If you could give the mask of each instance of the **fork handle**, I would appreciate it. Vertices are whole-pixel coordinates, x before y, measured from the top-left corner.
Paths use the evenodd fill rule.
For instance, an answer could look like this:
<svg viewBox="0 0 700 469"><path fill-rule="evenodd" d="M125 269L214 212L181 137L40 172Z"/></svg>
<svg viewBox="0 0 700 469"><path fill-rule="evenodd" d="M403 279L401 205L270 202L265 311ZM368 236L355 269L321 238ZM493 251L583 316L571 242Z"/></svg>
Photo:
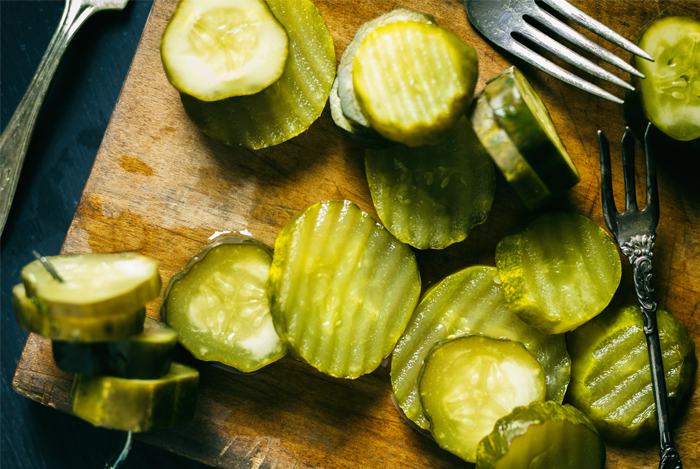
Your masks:
<svg viewBox="0 0 700 469"><path fill-rule="evenodd" d="M36 72L26 92L7 126L0 137L0 235L4 229L14 196L22 167L39 112L58 65L70 41L84 21L93 13L94 7L70 0L67 0L61 20L57 29L52 38Z"/></svg>
<svg viewBox="0 0 700 469"><path fill-rule="evenodd" d="M673 445L669 424L666 384L656 316L657 306L651 285L652 271L652 260L655 235L636 236L621 246L621 250L628 258L633 267L635 289L640 304L644 322L644 332L646 336L651 372L654 397L660 437L660 447L661 457L659 469L682 469L680 457Z"/></svg>

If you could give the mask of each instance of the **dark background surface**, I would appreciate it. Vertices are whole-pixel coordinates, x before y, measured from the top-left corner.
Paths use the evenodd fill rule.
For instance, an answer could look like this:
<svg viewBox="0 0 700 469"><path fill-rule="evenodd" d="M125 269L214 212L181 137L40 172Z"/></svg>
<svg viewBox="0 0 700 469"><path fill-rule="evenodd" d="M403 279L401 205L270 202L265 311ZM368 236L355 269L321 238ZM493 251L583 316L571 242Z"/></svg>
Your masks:
<svg viewBox="0 0 700 469"><path fill-rule="evenodd" d="M123 11L98 12L88 20L74 38L63 59L44 103L28 150L12 209L0 241L1 345L1 364L2 388L0 397L1 441L0 465L3 469L24 468L104 468L106 458L114 459L125 439L125 434L96 428L80 420L17 395L10 387L27 335L14 321L11 290L20 280L20 269L33 259L32 250L48 255L58 254L70 224L153 3L147 0L132 0ZM0 82L1 86L0 127L4 130L31 80L62 15L65 2L58 0L0 0ZM201 468L205 466L136 441L123 468Z"/></svg>

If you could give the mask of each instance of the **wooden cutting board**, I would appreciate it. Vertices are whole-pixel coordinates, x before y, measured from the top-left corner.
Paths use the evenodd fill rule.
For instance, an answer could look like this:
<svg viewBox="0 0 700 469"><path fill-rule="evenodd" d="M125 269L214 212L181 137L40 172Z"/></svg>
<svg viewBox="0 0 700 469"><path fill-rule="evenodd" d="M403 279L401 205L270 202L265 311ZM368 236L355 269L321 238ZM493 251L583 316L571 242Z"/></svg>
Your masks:
<svg viewBox="0 0 700 469"><path fill-rule="evenodd" d="M64 245L64 253L134 251L157 259L165 282L211 239L224 233L248 233L271 246L284 224L301 209L324 199L349 199L375 215L364 174L363 148L344 138L334 125L328 107L307 132L279 146L255 152L226 146L204 136L187 119L176 91L167 82L158 53L161 34L176 5L176 0L156 0ZM354 381L333 379L287 357L253 375L244 376L200 362L201 385L195 420L190 424L140 436L142 440L217 467L286 468L457 468L465 464L407 426L392 405L388 368L384 368ZM584 214L603 226L596 130L603 129L611 141L618 204L622 202L619 142L625 125L621 107L569 87L490 47L469 24L460 0L314 0L333 33L338 60L359 25L398 5L433 13L437 21L474 46L480 59L478 92L486 80L515 62L525 73L548 106L558 130L582 176L580 184L550 207ZM668 150L657 157L662 212L654 259L654 284L660 307L671 310L687 327L697 343L700 335L700 220L700 191L690 165L697 167L698 154L676 154ZM466 241L442 251L417 253L425 286L472 263L494 265L494 249L507 228L527 212L501 176L489 221L473 230ZM12 384L17 393L70 413L69 394L72 376L54 367L49 342L33 334L29 337ZM700 2L639 0L574 1L582 10L630 38L635 38L643 26L660 14L690 14L700 17ZM700 466L700 392L696 388L674 424L674 436L686 467ZM653 439L630 447L608 446L608 468L657 467L658 443ZM614 303L635 303L631 271L627 265ZM158 319L158 301L149 306L149 315ZM593 38L624 58L628 54ZM603 87L621 96L621 91L602 83ZM644 184L641 176L638 185L641 201ZM638 151L638 167L643 167L642 151Z"/></svg>

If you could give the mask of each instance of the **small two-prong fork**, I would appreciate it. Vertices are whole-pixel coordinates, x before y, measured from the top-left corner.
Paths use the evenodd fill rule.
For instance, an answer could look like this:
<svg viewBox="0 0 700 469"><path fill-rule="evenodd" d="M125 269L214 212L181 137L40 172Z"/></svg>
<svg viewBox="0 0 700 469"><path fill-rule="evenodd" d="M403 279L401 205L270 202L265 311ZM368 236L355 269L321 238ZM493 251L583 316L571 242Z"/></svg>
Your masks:
<svg viewBox="0 0 700 469"><path fill-rule="evenodd" d="M537 23L571 43L613 65L637 77L644 78L643 74L626 62L576 31L537 5L534 0L464 0L465 6L469 20L486 38L534 66L565 82L598 96L620 104L624 102L610 93L560 67L523 44L518 38L524 38L542 47L554 55L575 66L593 75L627 89L634 90L633 86L594 63L562 45L526 21L526 18ZM552 9L625 50L648 60L654 60L650 55L609 28L572 6L565 0L540 0Z"/></svg>
<svg viewBox="0 0 700 469"><path fill-rule="evenodd" d="M603 213L606 224L620 248L632 265L635 288L642 312L651 370L652 383L660 436L660 469L682 469L680 457L673 445L668 420L667 393L656 316L657 305L655 301L651 285L653 249L659 217L659 202L653 152L650 142L652 133L655 129L650 123L645 131L644 141L646 161L646 203L644 209L638 210L635 186L635 140L630 129L626 129L622 139L622 151L623 173L625 188L625 211L621 214L617 211L613 195L611 166L608 140L600 130L598 134L601 164L601 186Z"/></svg>

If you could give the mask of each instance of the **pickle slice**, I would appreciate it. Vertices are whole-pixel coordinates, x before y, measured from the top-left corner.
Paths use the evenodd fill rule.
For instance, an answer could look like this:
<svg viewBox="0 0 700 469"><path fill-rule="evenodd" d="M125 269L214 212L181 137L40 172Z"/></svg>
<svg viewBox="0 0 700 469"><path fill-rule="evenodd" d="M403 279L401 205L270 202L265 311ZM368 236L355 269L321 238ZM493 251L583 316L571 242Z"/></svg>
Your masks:
<svg viewBox="0 0 700 469"><path fill-rule="evenodd" d="M503 129L528 164L541 180L551 195L555 197L569 190L580 181L580 176L555 128L548 110L536 92L518 69L512 67L489 80L484 90L484 95L493 113L497 125Z"/></svg>
<svg viewBox="0 0 700 469"><path fill-rule="evenodd" d="M178 334L175 330L153 319L146 317L142 332L122 341L90 343L79 343L53 340L52 346L54 361L60 369L73 373L94 376L101 375L135 379L149 379L158 378L168 373L177 341Z"/></svg>
<svg viewBox="0 0 700 469"><path fill-rule="evenodd" d="M496 263L506 297L513 311L525 322L550 334L563 333L574 329L600 313L610 302L620 282L621 276L621 261L616 245L610 236L599 226L585 217L573 213L551 212L514 226L499 243L496 249Z"/></svg>
<svg viewBox="0 0 700 469"><path fill-rule="evenodd" d="M569 405L562 405L552 402L534 402L526 406L516 408L511 413L497 421L493 431L478 443L476 469L517 469L526 468L549 469L604 469L606 454L604 443L591 421L580 411Z"/></svg>
<svg viewBox="0 0 700 469"><path fill-rule="evenodd" d="M521 342L540 363L546 374L546 399L562 403L569 381L571 364L563 335L547 335L521 321L510 309L503 293L496 267L472 266L449 276L433 286L424 296L416 309L406 330L392 353L391 380L395 399L406 416L422 428L429 429L430 425L423 412L419 397L417 378L424 360L433 345L439 341L467 334L475 334Z"/></svg>
<svg viewBox="0 0 700 469"><path fill-rule="evenodd" d="M103 376L75 376L71 392L73 411L76 416L96 426L119 430L137 432L151 431L188 422L194 417L199 377L198 370L173 361L169 372L162 378L143 380Z"/></svg>
<svg viewBox="0 0 700 469"><path fill-rule="evenodd" d="M214 101L231 97L257 93L278 80L283 73L288 53L288 40L287 33L270 11L264 0L181 0L178 5L165 30L161 42L161 56L166 75L171 83L180 91L203 101Z"/></svg>
<svg viewBox="0 0 700 469"><path fill-rule="evenodd" d="M390 232L401 241L419 249L442 249L456 242L464 240L473 227L484 222L489 214L495 191L495 178L493 164L476 137L467 119L463 116L452 131L436 146L424 146L412 148L400 145L385 149L367 150L365 158L366 173L373 202L380 219Z"/></svg>
<svg viewBox="0 0 700 469"><path fill-rule="evenodd" d="M337 70L338 84L338 95L340 100L342 112L350 123L356 127L370 133L377 133L371 129L369 122L363 115L356 97L353 82L353 66L355 56L362 42L372 31L381 26L392 23L407 21L419 22L429 24L436 24L434 17L428 14L404 8L397 8L383 14L376 18L365 23L359 27L353 38L343 53Z"/></svg>
<svg viewBox="0 0 700 469"><path fill-rule="evenodd" d="M253 95L233 97L213 102L205 102L186 94L180 94L186 112L194 124L206 134L229 145L242 146L252 149L259 149L282 143L303 132L321 115L335 77L336 63L334 44L329 29L316 7L308 0L267 0L267 4L275 17L284 27L289 38L289 53L282 76L270 86Z"/></svg>
<svg viewBox="0 0 700 469"><path fill-rule="evenodd" d="M198 359L206 361L218 361L244 372L255 371L283 357L286 353L286 348L275 331L265 290L272 257L270 248L255 240L247 238L224 237L216 239L190 260L183 271L173 276L165 292L161 313L167 324L179 331L179 342Z"/></svg>
<svg viewBox="0 0 700 469"><path fill-rule="evenodd" d="M568 400L591 419L605 439L621 442L628 442L642 436L654 433L658 428L651 379L646 339L642 314L638 306L609 308L601 314L568 335L567 340L572 360L572 376ZM671 416L678 407L679 403L690 390L697 367L695 345L686 328L667 311L659 309L656 314L666 383L668 409Z"/></svg>
<svg viewBox="0 0 700 469"><path fill-rule="evenodd" d="M545 395L545 374L541 365L520 343L508 340L497 340L481 336L467 336L446 341L435 346L426 359L419 380L419 393L424 410L431 423L431 432L439 446L469 462L475 462L477 446L480 440L492 431L497 420L511 412L516 407L543 400Z"/></svg>
<svg viewBox="0 0 700 469"><path fill-rule="evenodd" d="M335 200L317 203L301 212L289 221L278 236L268 282L268 293L275 327L297 357L319 370L332 376L352 379L373 371L390 353L406 326L420 295L420 278L414 253L408 246L398 241L370 216L352 202Z"/></svg>
<svg viewBox="0 0 700 469"><path fill-rule="evenodd" d="M343 113L340 100L338 93L339 79L337 75L331 90L329 98L331 114L335 124L341 129L341 132L349 138L369 148L380 148L395 145L395 143L387 140L380 136L375 132L361 127L354 124L347 119Z"/></svg>
<svg viewBox="0 0 700 469"><path fill-rule="evenodd" d="M647 77L643 79L635 78L635 82L646 116L655 126L674 139L682 141L687 141L700 138L700 19L686 16L666 16L657 19L644 30L636 44L656 59L653 63L633 56L633 65Z"/></svg>
<svg viewBox="0 0 700 469"><path fill-rule="evenodd" d="M361 109L372 128L388 139L411 146L436 145L452 128L471 103L478 73L478 59L474 49L452 33L436 25L407 21L387 24L374 29L362 42L355 55L353 66L353 87Z"/></svg>
<svg viewBox="0 0 700 469"><path fill-rule="evenodd" d="M40 310L35 301L27 297L24 284L18 284L13 289L13 304L16 321L26 330L53 340L77 342L99 342L124 340L135 334L139 334L143 329L146 313L144 307L132 312L117 315L81 317L69 316L56 316L50 315Z"/></svg>
<svg viewBox="0 0 700 469"><path fill-rule="evenodd" d="M160 294L161 282L157 262L144 256L129 252L106 254L74 254L46 257L64 281L55 280L38 259L23 267L22 276L27 296L35 299L38 306L44 313L54 316L101 317L129 313L144 307L146 303L156 298Z"/></svg>

